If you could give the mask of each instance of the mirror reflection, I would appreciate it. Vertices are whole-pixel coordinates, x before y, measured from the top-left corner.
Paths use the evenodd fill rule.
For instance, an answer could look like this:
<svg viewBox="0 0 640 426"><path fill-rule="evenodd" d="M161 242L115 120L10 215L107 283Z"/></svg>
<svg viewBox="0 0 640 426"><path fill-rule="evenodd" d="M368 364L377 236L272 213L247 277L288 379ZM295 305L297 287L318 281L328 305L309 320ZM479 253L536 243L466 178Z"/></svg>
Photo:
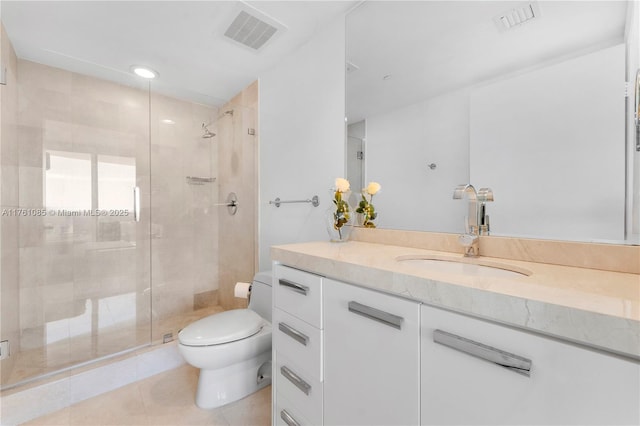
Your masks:
<svg viewBox="0 0 640 426"><path fill-rule="evenodd" d="M638 68L639 47L636 2L618 1L545 1L521 2L499 1L430 1L412 2L365 2L347 16L347 174L353 188L364 187L368 181L380 182L383 189L376 197L377 226L382 228L463 233L468 212L465 200L453 200L453 190L462 183L492 189L496 199L486 206L493 235L638 244L638 177L639 153L635 149L633 96L624 95Z"/></svg>

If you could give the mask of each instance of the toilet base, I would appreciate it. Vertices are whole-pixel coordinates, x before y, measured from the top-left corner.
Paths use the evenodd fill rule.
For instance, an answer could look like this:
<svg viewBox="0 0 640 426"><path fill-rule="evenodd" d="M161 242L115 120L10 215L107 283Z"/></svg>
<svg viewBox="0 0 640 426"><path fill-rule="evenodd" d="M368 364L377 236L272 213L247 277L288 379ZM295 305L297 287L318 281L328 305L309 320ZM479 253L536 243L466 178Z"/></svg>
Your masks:
<svg viewBox="0 0 640 426"><path fill-rule="evenodd" d="M271 359L271 350L248 360L219 369L213 370L200 369L199 378L196 396L196 405L203 409L212 409L241 399L263 388L271 383L270 378L265 378L258 383L258 371L263 364Z"/></svg>

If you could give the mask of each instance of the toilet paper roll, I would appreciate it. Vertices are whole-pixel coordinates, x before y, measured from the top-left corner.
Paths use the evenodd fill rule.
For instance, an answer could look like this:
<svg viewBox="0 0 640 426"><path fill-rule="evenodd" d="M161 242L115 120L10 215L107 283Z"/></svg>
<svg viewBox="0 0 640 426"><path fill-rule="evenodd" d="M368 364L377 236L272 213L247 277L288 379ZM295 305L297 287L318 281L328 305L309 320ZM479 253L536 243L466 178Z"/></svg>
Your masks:
<svg viewBox="0 0 640 426"><path fill-rule="evenodd" d="M235 284L234 291L234 296L238 298L242 298L247 299L249 295L251 283L242 282L238 282Z"/></svg>

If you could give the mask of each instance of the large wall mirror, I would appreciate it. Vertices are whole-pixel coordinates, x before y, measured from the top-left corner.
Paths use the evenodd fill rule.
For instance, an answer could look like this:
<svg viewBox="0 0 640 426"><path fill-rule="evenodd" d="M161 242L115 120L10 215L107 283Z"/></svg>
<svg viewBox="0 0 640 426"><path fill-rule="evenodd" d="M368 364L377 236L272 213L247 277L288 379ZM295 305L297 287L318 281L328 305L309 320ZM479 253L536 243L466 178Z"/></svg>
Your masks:
<svg viewBox="0 0 640 426"><path fill-rule="evenodd" d="M347 175L354 189L376 180L383 186L372 202L378 211L377 226L383 228L459 233L464 231L466 200L453 200L455 186L470 183L477 188L492 188L496 200L487 204L491 235L565 240L639 244L640 152L636 151L633 82L639 65L638 2L629 1L367 1L347 15Z"/></svg>

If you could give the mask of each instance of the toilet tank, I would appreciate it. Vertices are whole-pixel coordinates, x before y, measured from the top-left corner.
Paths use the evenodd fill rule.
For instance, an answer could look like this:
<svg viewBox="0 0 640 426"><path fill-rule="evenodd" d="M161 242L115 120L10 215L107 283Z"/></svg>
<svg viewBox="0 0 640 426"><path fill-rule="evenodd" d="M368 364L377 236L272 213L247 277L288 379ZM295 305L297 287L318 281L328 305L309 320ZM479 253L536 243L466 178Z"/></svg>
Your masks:
<svg viewBox="0 0 640 426"><path fill-rule="evenodd" d="M252 283L251 296L248 308L258 313L262 317L270 322L272 321L272 273L269 271L265 272L260 272L255 275Z"/></svg>

